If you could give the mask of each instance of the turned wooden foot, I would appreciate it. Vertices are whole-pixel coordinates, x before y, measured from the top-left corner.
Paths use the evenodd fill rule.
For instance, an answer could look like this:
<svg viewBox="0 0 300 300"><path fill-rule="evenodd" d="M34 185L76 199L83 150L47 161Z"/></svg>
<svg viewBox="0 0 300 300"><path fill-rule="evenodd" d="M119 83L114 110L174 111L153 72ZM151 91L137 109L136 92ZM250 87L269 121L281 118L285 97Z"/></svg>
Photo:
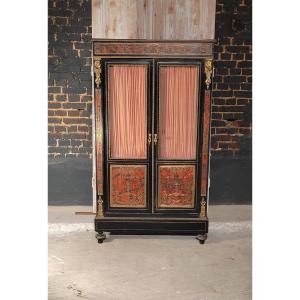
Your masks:
<svg viewBox="0 0 300 300"><path fill-rule="evenodd" d="M204 244L206 239L207 239L207 234L199 234L196 238L198 241L199 239L200 244Z"/></svg>

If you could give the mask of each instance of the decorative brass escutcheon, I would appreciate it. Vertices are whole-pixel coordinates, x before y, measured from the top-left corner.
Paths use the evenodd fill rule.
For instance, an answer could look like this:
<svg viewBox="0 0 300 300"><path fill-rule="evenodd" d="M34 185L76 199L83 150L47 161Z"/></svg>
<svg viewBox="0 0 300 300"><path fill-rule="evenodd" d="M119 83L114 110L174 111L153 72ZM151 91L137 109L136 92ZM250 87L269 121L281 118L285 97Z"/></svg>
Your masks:
<svg viewBox="0 0 300 300"><path fill-rule="evenodd" d="M151 135L152 136L150 132L148 135L148 144L150 145L152 141Z"/></svg>
<svg viewBox="0 0 300 300"><path fill-rule="evenodd" d="M157 144L158 140L158 135L156 134L154 134L154 139L153 137L154 144Z"/></svg>

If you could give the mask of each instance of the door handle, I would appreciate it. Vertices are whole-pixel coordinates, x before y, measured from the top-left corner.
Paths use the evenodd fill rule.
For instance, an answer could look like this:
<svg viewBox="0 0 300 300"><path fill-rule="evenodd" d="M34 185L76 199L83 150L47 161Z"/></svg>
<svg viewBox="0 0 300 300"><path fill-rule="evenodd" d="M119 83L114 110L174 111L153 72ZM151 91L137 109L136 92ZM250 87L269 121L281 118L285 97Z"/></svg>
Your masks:
<svg viewBox="0 0 300 300"><path fill-rule="evenodd" d="M154 144L157 144L158 140L158 135L156 134L154 134L154 139L153 137Z"/></svg>
<svg viewBox="0 0 300 300"><path fill-rule="evenodd" d="M152 141L151 134L150 132L148 135L148 144L150 145Z"/></svg>

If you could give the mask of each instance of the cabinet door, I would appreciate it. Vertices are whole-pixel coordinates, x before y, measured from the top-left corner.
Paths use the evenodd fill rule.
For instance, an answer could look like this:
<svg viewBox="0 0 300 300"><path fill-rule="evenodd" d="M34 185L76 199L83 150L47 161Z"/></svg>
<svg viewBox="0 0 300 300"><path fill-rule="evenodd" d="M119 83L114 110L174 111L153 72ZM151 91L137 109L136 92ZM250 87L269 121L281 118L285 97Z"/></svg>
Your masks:
<svg viewBox="0 0 300 300"><path fill-rule="evenodd" d="M157 135L157 141L155 149L156 198L155 205L156 212L172 213L181 211L185 213L188 212L196 212L198 205L197 201L199 164L199 143L200 103L200 62L192 61L186 62L157 62L157 98L156 125L155 131Z"/></svg>
<svg viewBox="0 0 300 300"><path fill-rule="evenodd" d="M148 140L151 126L150 95L150 72L151 62L143 60L114 60L104 60L105 76L106 76L105 85L105 96L106 100L105 111L106 125L105 154L106 158L105 162L106 192L107 198L105 202L107 212L125 212L142 211L146 212L150 209L150 205L149 201L151 192L149 187L150 169L150 156L151 146Z"/></svg>

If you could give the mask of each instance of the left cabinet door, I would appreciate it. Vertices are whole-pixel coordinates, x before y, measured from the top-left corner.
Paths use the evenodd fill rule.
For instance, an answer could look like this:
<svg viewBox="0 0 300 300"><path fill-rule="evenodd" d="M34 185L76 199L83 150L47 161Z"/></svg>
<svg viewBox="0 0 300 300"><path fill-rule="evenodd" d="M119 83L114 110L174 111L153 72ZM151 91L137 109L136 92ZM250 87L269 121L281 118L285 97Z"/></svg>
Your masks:
<svg viewBox="0 0 300 300"><path fill-rule="evenodd" d="M103 59L104 75L104 128L105 132L104 147L104 194L105 210L107 214L131 213L147 213L151 212L151 160L151 80L151 70L152 64L151 60L139 60Z"/></svg>

